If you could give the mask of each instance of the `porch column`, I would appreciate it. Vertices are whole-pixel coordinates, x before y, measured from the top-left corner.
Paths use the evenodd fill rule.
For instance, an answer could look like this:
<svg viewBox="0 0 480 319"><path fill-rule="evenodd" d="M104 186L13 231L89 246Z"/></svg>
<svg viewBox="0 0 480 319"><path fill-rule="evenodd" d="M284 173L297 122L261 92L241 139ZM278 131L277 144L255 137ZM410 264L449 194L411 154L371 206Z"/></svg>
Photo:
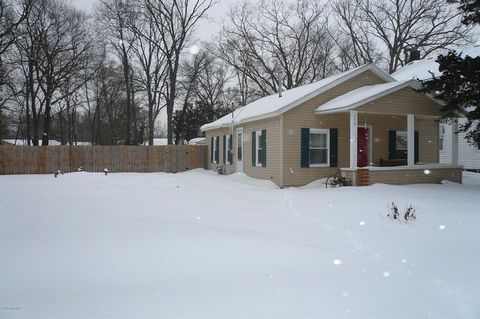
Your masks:
<svg viewBox="0 0 480 319"><path fill-rule="evenodd" d="M358 113L357 111L350 111L350 168L356 168L357 166L357 142Z"/></svg>
<svg viewBox="0 0 480 319"><path fill-rule="evenodd" d="M458 131L458 118L453 118L452 121L452 137L451 135L452 141L452 155L451 162L452 160L452 165L458 165L459 161L458 162L459 142L459 137L457 133Z"/></svg>
<svg viewBox="0 0 480 319"><path fill-rule="evenodd" d="M415 119L414 114L408 114L407 117L407 166L411 166L415 165Z"/></svg>

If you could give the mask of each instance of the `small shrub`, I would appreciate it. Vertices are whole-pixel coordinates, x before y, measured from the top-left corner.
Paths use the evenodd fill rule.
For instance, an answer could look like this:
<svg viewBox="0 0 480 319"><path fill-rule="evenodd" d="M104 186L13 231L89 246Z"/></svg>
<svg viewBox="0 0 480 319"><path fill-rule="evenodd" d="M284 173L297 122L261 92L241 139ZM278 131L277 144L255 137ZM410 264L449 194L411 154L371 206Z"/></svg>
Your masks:
<svg viewBox="0 0 480 319"><path fill-rule="evenodd" d="M405 212L401 215L398 207L393 201L386 216L393 220L398 220L398 221L407 223L412 222L417 219L416 218L416 210L411 204L405 208Z"/></svg>
<svg viewBox="0 0 480 319"><path fill-rule="evenodd" d="M404 221L407 222L416 220L416 212L415 208L411 205L406 209L406 211L404 215Z"/></svg>

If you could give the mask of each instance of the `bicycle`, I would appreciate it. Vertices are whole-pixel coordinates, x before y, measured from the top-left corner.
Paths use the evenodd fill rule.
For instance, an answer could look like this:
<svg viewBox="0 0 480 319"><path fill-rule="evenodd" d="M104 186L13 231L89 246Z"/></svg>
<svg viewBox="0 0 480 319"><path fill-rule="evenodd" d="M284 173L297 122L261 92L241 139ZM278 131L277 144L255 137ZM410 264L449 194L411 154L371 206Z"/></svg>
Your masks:
<svg viewBox="0 0 480 319"><path fill-rule="evenodd" d="M333 188L345 186L352 186L352 180L341 175L341 173L340 169L337 169L336 173L333 175L328 177L326 181L326 188L331 187L329 188Z"/></svg>

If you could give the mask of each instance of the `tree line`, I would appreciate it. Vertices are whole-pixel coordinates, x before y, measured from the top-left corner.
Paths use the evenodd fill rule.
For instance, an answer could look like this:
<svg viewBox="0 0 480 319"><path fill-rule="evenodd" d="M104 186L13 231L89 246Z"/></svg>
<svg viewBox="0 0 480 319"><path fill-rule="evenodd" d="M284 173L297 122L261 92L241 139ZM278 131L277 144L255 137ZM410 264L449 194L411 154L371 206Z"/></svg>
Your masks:
<svg viewBox="0 0 480 319"><path fill-rule="evenodd" d="M47 145L52 138L64 144L74 144L82 140L98 145L154 143L154 137L165 134L169 143L183 143L200 134L198 128L257 98L277 92L280 87L290 89L366 63L376 63L390 73L408 63L414 53L421 58L438 51L467 44L474 39L473 25L462 23L463 12L454 4L441 0L340 0L325 2L314 0L273 0L241 1L231 8L222 30L209 42L199 42L198 26L216 4L216 0L98 0L91 14L78 10L63 0L0 0L0 140L6 137L24 139L30 145Z"/></svg>

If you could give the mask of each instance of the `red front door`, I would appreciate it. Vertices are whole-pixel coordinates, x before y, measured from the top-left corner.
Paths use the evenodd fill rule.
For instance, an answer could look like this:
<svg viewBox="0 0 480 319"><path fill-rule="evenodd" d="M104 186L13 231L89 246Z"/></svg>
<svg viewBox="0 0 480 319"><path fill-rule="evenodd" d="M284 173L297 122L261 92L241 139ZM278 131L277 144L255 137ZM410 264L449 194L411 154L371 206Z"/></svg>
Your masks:
<svg viewBox="0 0 480 319"><path fill-rule="evenodd" d="M357 145L357 166L359 167L363 167L368 166L368 155L369 151L368 148L368 128L360 128L359 126L358 130Z"/></svg>

